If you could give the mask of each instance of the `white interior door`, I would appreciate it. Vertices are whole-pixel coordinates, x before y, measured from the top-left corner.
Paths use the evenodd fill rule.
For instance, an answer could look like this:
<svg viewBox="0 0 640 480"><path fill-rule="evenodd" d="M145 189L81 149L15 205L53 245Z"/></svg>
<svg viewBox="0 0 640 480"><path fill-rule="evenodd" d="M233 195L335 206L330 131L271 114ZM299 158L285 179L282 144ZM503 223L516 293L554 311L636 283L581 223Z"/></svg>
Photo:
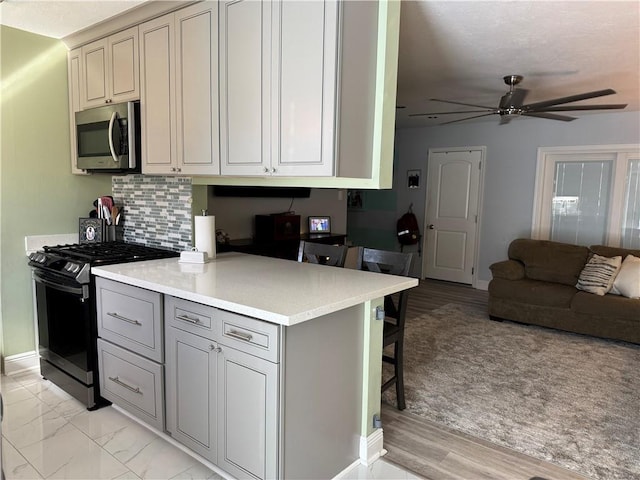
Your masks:
<svg viewBox="0 0 640 480"><path fill-rule="evenodd" d="M428 183L425 221L423 273L426 278L430 278L468 284L472 284L475 265L481 171L484 147L458 149L430 149L428 159Z"/></svg>

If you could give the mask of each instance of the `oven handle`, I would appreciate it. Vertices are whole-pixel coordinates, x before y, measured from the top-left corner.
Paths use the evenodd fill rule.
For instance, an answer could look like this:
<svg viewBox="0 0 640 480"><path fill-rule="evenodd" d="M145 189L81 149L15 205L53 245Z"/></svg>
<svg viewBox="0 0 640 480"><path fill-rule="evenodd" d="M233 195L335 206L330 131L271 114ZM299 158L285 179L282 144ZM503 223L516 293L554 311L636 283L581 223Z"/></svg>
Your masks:
<svg viewBox="0 0 640 480"><path fill-rule="evenodd" d="M88 297L88 293L86 287L87 286L75 287L60 284L46 279L34 272L33 275L34 280L54 289L67 293L80 296L82 301L86 300Z"/></svg>

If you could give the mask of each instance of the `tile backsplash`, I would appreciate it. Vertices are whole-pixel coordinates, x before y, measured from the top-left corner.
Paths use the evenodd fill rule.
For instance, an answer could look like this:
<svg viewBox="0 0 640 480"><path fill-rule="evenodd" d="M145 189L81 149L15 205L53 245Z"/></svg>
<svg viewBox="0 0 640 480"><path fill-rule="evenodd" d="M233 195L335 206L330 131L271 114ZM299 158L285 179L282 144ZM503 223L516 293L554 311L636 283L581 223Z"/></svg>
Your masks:
<svg viewBox="0 0 640 480"><path fill-rule="evenodd" d="M152 246L167 248L178 251L192 248L192 182L190 177L175 177L153 176L136 174L123 176L113 175L112 180L112 194L117 205L124 206L123 223L124 241Z"/></svg>

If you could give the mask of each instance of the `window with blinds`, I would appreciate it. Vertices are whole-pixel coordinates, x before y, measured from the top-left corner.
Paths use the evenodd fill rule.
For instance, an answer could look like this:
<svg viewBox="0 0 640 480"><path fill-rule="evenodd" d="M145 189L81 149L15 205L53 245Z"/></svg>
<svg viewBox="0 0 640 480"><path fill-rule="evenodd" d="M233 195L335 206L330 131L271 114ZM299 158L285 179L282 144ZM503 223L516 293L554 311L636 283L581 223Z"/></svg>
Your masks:
<svg viewBox="0 0 640 480"><path fill-rule="evenodd" d="M629 248L640 248L640 147L636 145L619 146L600 146L560 148L540 148L538 154L538 171L536 181L536 194L532 230L532 237L581 245L601 244Z"/></svg>
<svg viewBox="0 0 640 480"><path fill-rule="evenodd" d="M640 158L636 158L628 160L628 170L625 188L625 198L624 205L625 209L622 230L622 246L626 248L640 249Z"/></svg>

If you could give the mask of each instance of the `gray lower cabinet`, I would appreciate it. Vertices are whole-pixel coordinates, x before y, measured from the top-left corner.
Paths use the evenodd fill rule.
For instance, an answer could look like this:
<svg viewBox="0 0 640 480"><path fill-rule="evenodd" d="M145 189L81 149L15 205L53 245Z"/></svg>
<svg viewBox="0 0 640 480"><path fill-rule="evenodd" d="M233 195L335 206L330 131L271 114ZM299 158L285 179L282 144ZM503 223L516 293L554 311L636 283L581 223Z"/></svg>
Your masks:
<svg viewBox="0 0 640 480"><path fill-rule="evenodd" d="M165 339L166 345L166 428L172 437L213 463L217 463L217 385L218 355L215 342L210 340L174 327L167 327Z"/></svg>
<svg viewBox="0 0 640 480"><path fill-rule="evenodd" d="M279 326L166 295L165 299L166 411L166 428L172 437L236 477L262 479L278 477L279 364L264 358L278 358Z"/></svg>
<svg viewBox="0 0 640 480"><path fill-rule="evenodd" d="M164 431L164 358L162 294L103 278L96 277L96 311L99 337L97 346L99 367L99 381L101 395L159 430Z"/></svg>
<svg viewBox="0 0 640 480"><path fill-rule="evenodd" d="M218 363L218 466L239 478L277 478L278 438L278 377L279 365L223 345Z"/></svg>
<svg viewBox="0 0 640 480"><path fill-rule="evenodd" d="M261 480L275 478L332 478L358 458L362 395L364 305L359 305L325 315L317 319L287 327L205 305L97 277L98 348L101 394L159 430L165 430L176 440L235 477Z"/></svg>

